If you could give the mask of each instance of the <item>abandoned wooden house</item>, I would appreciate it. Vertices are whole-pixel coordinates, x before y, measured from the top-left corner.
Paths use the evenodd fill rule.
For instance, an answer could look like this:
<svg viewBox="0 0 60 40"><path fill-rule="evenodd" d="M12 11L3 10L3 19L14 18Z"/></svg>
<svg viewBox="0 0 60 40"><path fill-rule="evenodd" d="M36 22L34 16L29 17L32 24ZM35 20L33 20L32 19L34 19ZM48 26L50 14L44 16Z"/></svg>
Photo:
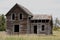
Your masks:
<svg viewBox="0 0 60 40"><path fill-rule="evenodd" d="M6 22L7 26L6 29L7 33L12 34L52 34L53 23L52 22L52 16L50 15L33 15L29 10L22 6L18 4L15 4L6 15Z"/></svg>

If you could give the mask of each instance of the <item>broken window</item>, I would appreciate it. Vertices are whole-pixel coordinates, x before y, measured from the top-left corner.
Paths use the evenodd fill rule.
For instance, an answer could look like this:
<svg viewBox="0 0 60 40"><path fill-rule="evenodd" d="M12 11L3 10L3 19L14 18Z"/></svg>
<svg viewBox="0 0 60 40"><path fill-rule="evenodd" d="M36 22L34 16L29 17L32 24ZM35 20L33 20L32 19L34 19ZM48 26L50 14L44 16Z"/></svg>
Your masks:
<svg viewBox="0 0 60 40"><path fill-rule="evenodd" d="M34 23L34 20L31 20L31 23Z"/></svg>
<svg viewBox="0 0 60 40"><path fill-rule="evenodd" d="M48 21L50 20L46 20L46 23L50 22Z"/></svg>
<svg viewBox="0 0 60 40"><path fill-rule="evenodd" d="M22 19L22 14L20 14L20 19Z"/></svg>
<svg viewBox="0 0 60 40"><path fill-rule="evenodd" d="M39 24L41 21L42 20L38 20Z"/></svg>
<svg viewBox="0 0 60 40"><path fill-rule="evenodd" d="M44 31L44 25L42 25L42 31Z"/></svg>
<svg viewBox="0 0 60 40"><path fill-rule="evenodd" d="M15 14L12 14L12 20L16 19L15 18Z"/></svg>
<svg viewBox="0 0 60 40"><path fill-rule="evenodd" d="M45 20L42 20L42 23L45 23Z"/></svg>
<svg viewBox="0 0 60 40"><path fill-rule="evenodd" d="M36 24L37 22L37 20L33 20L35 21Z"/></svg>

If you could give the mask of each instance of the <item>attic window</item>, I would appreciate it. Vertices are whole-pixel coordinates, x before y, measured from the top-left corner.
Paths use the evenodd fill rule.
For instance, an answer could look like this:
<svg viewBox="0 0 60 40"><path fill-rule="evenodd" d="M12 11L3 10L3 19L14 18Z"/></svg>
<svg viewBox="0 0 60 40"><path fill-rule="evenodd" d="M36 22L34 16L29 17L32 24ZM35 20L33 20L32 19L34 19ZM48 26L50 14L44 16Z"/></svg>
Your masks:
<svg viewBox="0 0 60 40"><path fill-rule="evenodd" d="M15 15L13 13L12 15L12 20L14 20L15 19Z"/></svg>
<svg viewBox="0 0 60 40"><path fill-rule="evenodd" d="M20 14L20 19L22 19L22 14Z"/></svg>

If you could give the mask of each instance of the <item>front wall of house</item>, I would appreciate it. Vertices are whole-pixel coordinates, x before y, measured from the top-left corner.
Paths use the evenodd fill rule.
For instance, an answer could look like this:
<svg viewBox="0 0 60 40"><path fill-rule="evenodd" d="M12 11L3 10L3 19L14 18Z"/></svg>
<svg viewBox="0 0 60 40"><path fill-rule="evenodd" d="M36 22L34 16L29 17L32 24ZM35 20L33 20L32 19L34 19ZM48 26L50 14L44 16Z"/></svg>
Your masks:
<svg viewBox="0 0 60 40"><path fill-rule="evenodd" d="M18 8L15 8L15 11L14 9L12 13L11 11L9 15L8 14L6 18L7 20L7 27L6 31L11 34L18 34L16 33L20 34L18 33L22 34L27 33L27 22L28 18L27 20L28 16L28 15ZM19 25L19 32L14 32L14 25ZM15 15L15 20L12 20L11 17L13 16L11 16L14 12ZM20 20L19 17L20 13L22 13L22 17L23 16L22 18L24 19ZM18 19L16 19L17 16Z"/></svg>

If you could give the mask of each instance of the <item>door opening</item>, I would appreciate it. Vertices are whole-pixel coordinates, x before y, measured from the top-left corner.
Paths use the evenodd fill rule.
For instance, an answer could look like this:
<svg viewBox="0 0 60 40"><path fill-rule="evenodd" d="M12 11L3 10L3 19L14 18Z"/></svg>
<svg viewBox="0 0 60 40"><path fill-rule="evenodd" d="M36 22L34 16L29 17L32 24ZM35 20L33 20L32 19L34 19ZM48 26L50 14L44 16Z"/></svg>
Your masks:
<svg viewBox="0 0 60 40"><path fill-rule="evenodd" d="M34 33L37 34L37 25L35 25L34 28Z"/></svg>
<svg viewBox="0 0 60 40"><path fill-rule="evenodd" d="M14 25L14 32L19 32L19 25Z"/></svg>

